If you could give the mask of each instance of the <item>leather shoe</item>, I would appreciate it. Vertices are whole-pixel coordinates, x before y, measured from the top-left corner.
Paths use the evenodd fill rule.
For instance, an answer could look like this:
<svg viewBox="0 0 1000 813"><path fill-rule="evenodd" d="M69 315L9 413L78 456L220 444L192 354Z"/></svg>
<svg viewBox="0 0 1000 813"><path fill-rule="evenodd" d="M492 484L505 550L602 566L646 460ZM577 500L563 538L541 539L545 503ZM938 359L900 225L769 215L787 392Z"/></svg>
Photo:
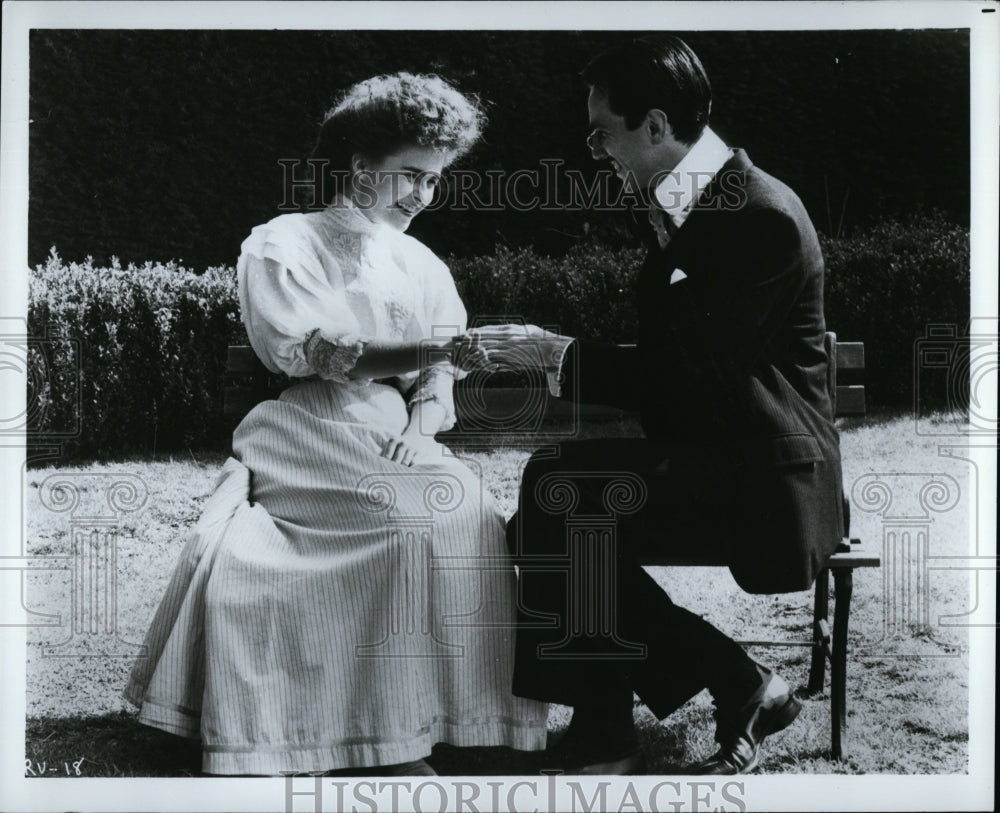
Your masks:
<svg viewBox="0 0 1000 813"><path fill-rule="evenodd" d="M557 743L542 754L540 772L579 775L633 775L644 774L646 769L645 759L637 744L615 747L576 735L567 734Z"/></svg>
<svg viewBox="0 0 1000 813"><path fill-rule="evenodd" d="M764 738L789 726L801 711L801 705L793 696L787 683L770 670L757 664L762 680L761 686L742 706L734 710L716 709L715 716L717 723L715 739L719 744L719 750L711 757L692 767L689 772L698 775L729 775L750 772L758 765L760 746Z"/></svg>

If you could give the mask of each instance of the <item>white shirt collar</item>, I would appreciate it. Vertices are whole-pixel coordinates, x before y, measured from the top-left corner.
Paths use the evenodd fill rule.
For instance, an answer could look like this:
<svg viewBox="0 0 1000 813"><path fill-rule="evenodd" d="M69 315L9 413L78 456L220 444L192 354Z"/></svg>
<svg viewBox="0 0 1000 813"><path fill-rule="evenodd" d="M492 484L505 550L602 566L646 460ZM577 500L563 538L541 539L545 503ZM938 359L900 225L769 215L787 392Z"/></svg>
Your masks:
<svg viewBox="0 0 1000 813"><path fill-rule="evenodd" d="M655 202L671 219L677 228L683 224L697 199L726 162L732 157L733 151L707 126L698 140L672 171L665 173L663 179L656 185L653 195Z"/></svg>

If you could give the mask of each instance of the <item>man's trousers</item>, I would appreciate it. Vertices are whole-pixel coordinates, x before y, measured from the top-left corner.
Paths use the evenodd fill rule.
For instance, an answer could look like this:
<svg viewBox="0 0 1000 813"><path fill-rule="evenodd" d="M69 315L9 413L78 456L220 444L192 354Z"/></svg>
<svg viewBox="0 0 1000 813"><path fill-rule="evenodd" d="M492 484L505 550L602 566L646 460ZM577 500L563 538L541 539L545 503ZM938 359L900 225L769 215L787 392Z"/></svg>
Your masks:
<svg viewBox="0 0 1000 813"><path fill-rule="evenodd" d="M563 443L555 451L535 453L524 471L518 511L508 525L508 542L519 571L518 630L513 690L516 695L574 706L597 706L633 691L662 719L706 687L719 705L740 705L761 682L754 664L740 646L696 614L675 605L639 563L650 552L722 550L739 543L739 518L745 510L735 503L733 483L739 464L725 448L634 439L598 439ZM715 596L706 591L703 606L711 609Z"/></svg>

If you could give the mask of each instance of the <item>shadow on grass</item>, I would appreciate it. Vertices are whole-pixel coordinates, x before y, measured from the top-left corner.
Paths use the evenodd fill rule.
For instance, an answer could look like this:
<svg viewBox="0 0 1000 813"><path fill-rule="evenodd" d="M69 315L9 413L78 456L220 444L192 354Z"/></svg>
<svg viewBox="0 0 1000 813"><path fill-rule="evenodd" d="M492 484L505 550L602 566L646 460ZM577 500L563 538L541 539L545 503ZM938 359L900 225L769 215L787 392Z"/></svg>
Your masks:
<svg viewBox="0 0 1000 813"><path fill-rule="evenodd" d="M132 714L120 712L101 716L29 719L26 728L26 758L31 764L25 775L51 778L84 777L202 777L200 743L139 724ZM523 752L501 747L475 747L461 748L439 743L427 760L441 776L511 776L540 774L542 752ZM643 750L649 755L658 754L663 756L651 759L650 768L656 773L677 773L682 766L664 758L668 755L679 756L684 750L684 728L648 727L642 726L639 733Z"/></svg>
<svg viewBox="0 0 1000 813"><path fill-rule="evenodd" d="M136 718L124 711L100 716L30 719L26 723L26 758L33 766L25 771L27 776L64 777L77 775L75 765L82 758L79 764L80 777L188 777L200 775L201 755L199 743L139 724Z"/></svg>
<svg viewBox="0 0 1000 813"><path fill-rule="evenodd" d="M26 723L26 759L31 765L25 775L52 778L83 777L202 777L200 742L175 736L141 724L130 714L121 712L98 716L30 719ZM505 748L458 748L442 744L435 747L429 761L441 775L520 775L538 773L539 755Z"/></svg>

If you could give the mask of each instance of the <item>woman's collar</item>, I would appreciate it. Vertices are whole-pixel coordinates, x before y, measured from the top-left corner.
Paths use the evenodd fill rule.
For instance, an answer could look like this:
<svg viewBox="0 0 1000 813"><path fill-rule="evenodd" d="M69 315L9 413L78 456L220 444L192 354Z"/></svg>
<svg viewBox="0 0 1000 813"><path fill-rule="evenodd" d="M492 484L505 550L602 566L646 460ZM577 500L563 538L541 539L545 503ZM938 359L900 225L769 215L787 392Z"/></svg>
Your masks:
<svg viewBox="0 0 1000 813"><path fill-rule="evenodd" d="M389 227L371 218L365 208L359 206L347 196L341 193L336 195L324 212L351 231L374 234L383 230L392 231Z"/></svg>

